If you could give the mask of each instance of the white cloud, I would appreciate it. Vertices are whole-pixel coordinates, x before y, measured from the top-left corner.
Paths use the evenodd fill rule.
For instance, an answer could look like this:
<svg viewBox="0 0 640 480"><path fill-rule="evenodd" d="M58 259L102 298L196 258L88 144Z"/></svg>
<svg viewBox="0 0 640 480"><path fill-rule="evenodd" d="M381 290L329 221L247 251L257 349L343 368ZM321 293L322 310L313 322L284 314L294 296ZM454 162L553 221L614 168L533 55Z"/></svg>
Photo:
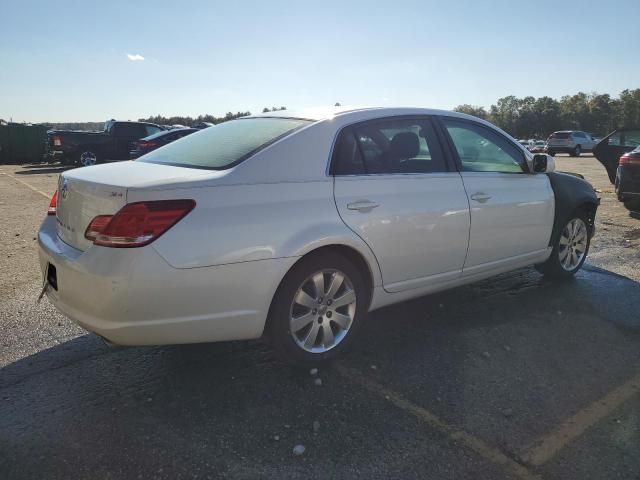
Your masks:
<svg viewBox="0 0 640 480"><path fill-rule="evenodd" d="M142 55L138 54L132 54L128 53L127 56L127 58L131 61L144 61L145 59Z"/></svg>

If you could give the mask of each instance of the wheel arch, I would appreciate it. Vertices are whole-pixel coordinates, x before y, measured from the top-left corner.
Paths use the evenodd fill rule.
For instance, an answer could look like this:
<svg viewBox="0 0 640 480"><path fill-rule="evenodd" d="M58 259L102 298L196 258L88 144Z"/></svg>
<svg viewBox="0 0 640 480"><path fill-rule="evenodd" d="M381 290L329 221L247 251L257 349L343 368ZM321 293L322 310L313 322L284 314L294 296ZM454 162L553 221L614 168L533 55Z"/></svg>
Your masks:
<svg viewBox="0 0 640 480"><path fill-rule="evenodd" d="M338 254L342 256L352 263L361 271L369 294L368 302L370 303L372 298L375 286L380 284L379 267L373 254L368 255L353 245L342 243L329 243L308 250L296 260L282 276L272 296L270 303L263 333L264 334L269 332L272 319L272 314L275 300L283 283L291 271L304 260L312 256L321 255L325 252L330 251Z"/></svg>
<svg viewBox="0 0 640 480"><path fill-rule="evenodd" d="M591 185L583 179L574 175L557 172L548 174L555 198L555 202L554 223L551 237L548 244L552 247L560 232L566 222L576 211L584 211L587 216L590 236L594 234L595 218L596 212L600 201Z"/></svg>

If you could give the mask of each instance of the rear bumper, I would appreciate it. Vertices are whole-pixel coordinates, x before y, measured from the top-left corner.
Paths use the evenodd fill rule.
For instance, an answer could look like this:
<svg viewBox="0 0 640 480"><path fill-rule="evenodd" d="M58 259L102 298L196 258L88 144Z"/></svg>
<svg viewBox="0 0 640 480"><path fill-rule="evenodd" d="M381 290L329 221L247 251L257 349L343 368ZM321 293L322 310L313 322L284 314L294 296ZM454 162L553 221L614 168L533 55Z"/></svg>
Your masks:
<svg viewBox="0 0 640 480"><path fill-rule="evenodd" d="M640 168L636 167L620 166L619 165L617 175L619 184L618 188L620 193L626 196L633 196L640 195Z"/></svg>
<svg viewBox="0 0 640 480"><path fill-rule="evenodd" d="M62 159L67 157L67 155L64 151L58 150L48 150L45 155L47 159L52 160L57 160Z"/></svg>
<svg viewBox="0 0 640 480"><path fill-rule="evenodd" d="M68 245L57 238L55 217L46 217L38 235L40 264L43 273L49 262L56 267L57 291L50 286L47 290L47 297L57 309L84 328L96 333L114 343L124 345L146 345L190 343L258 338L262 334L271 300L281 277L297 259L277 259L198 268L178 269L172 267L150 246L132 249L108 248L93 246L83 252Z"/></svg>
<svg viewBox="0 0 640 480"><path fill-rule="evenodd" d="M556 146L552 145L547 145L545 148L545 153L550 151L560 153L572 153L578 145L560 145ZM581 145L580 144L580 148L582 152L588 152L593 150L589 146Z"/></svg>

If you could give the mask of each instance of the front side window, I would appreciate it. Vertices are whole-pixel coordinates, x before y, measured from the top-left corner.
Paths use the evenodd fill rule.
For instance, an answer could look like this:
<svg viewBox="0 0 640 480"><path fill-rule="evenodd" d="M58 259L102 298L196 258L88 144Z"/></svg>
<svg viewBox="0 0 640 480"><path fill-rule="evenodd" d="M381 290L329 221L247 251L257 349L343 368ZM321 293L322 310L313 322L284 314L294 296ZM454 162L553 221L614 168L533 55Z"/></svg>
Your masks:
<svg viewBox="0 0 640 480"><path fill-rule="evenodd" d="M141 157L138 161L194 168L213 169L226 169L238 163L282 137L312 122L308 120L285 118L244 118L225 122L201 131L198 135L190 135L180 142L171 143L160 149L155 150Z"/></svg>
<svg viewBox="0 0 640 480"><path fill-rule="evenodd" d="M483 126L468 122L445 118L443 121L446 129L454 145L460 161L461 171L512 173L524 173L523 165L524 161L523 153L514 145L498 134Z"/></svg>
<svg viewBox="0 0 640 480"><path fill-rule="evenodd" d="M379 120L363 123L343 130L336 145L333 161L333 173L337 175L413 173L429 173L446 171L445 162L430 121L423 119L397 119Z"/></svg>

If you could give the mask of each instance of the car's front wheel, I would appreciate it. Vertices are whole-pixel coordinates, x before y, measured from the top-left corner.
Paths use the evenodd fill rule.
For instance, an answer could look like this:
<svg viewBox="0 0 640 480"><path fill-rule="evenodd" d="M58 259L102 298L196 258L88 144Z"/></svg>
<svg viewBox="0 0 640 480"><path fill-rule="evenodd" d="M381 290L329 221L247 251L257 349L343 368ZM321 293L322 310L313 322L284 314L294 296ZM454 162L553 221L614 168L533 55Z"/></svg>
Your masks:
<svg viewBox="0 0 640 480"><path fill-rule="evenodd" d="M542 264L537 265L536 268L546 276L561 279L568 278L574 275L582 266L587 256L590 244L590 235L587 215L581 210L577 210L566 222L556 239L555 238L552 252L548 260Z"/></svg>
<svg viewBox="0 0 640 480"><path fill-rule="evenodd" d="M289 363L301 365L315 364L331 359L346 349L352 341L368 309L370 294L367 289L362 273L346 258L334 252L326 251L302 259L287 275L278 289L271 312L270 323L270 336L276 350L283 359Z"/></svg>

